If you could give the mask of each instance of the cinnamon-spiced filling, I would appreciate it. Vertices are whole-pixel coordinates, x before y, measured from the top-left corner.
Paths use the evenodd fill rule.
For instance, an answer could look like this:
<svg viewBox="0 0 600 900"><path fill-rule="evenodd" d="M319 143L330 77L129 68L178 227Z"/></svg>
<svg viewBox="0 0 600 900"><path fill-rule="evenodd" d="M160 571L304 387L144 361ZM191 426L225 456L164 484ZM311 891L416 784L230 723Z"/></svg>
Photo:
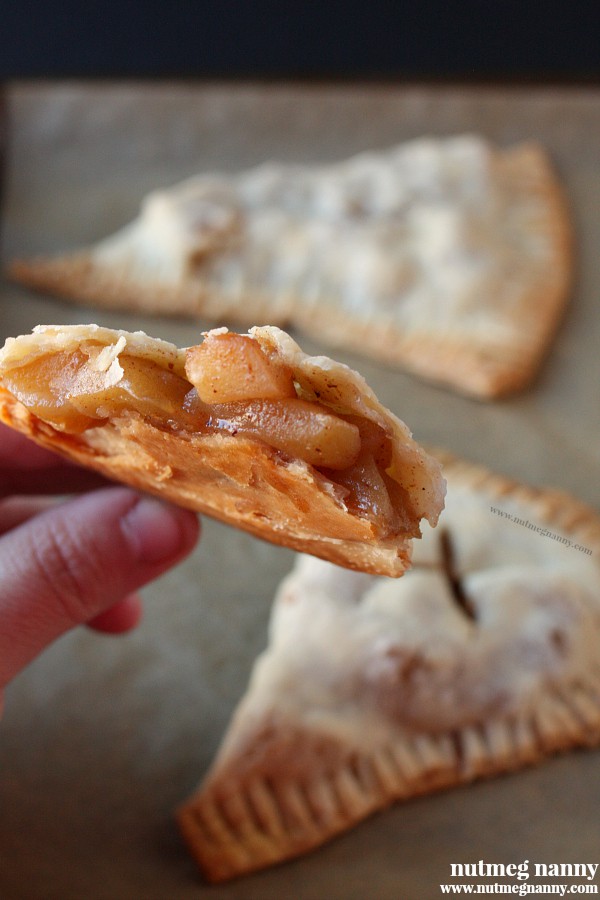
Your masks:
<svg viewBox="0 0 600 900"><path fill-rule="evenodd" d="M271 359L253 338L228 332L208 335L202 345L188 349L184 377L148 358L128 354L125 347L118 356L107 355L106 347L94 341L83 342L80 347L34 358L4 374L4 386L35 415L59 429L75 435L104 424L111 418L134 413L150 421L155 426L182 434L205 435L220 433L255 440L290 458L303 460L335 485L350 511L390 531L411 526L397 510L411 511L406 491L387 472L391 459L390 439L384 428L366 418L343 414L299 396L291 369L278 360Z"/></svg>

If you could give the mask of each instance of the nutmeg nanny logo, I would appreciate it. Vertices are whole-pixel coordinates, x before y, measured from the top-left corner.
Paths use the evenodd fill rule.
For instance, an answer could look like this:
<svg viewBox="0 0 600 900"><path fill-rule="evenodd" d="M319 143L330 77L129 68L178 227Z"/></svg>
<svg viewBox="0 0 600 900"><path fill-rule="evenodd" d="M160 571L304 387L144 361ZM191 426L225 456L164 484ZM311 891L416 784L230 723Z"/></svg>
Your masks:
<svg viewBox="0 0 600 900"><path fill-rule="evenodd" d="M488 863L480 860L476 863L451 863L451 877L511 877L520 880L527 880L531 873L529 860L514 864ZM590 881L594 881L599 864L581 863L533 863L533 874L537 877L572 877L585 878Z"/></svg>
<svg viewBox="0 0 600 900"><path fill-rule="evenodd" d="M523 896L534 894L550 894L560 896L579 894L598 895L598 884L593 884L599 867L599 863L540 863L527 860L517 863L490 863L480 860L473 863L450 863L450 877L454 879L482 879L477 883L458 883L440 884L441 894L509 894ZM535 883L528 881L532 876L543 881ZM550 879L560 879L560 881L547 882ZM489 881L489 879L502 879L502 881ZM577 884L572 879L579 879Z"/></svg>

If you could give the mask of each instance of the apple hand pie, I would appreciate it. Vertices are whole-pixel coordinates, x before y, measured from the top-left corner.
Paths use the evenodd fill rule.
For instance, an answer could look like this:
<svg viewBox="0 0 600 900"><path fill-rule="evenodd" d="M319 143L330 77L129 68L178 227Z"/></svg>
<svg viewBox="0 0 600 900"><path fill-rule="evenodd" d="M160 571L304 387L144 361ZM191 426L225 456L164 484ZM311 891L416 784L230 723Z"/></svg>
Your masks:
<svg viewBox="0 0 600 900"><path fill-rule="evenodd" d="M233 717L219 752L200 789L177 811L181 831L209 881L221 881L302 854L393 802L532 764L557 751L600 743L600 519L589 509L561 492L529 489L473 466L447 459L447 505L436 530L428 529L415 549L413 566L400 581L345 570L303 555L279 589L272 614L269 647L257 661L246 693Z"/></svg>
<svg viewBox="0 0 600 900"><path fill-rule="evenodd" d="M235 174L206 174L148 195L135 222L91 247L59 257L16 261L9 270L15 279L33 287L94 305L153 313L200 316L216 321L289 323L331 345L352 349L479 397L495 397L521 388L532 379L549 345L565 302L570 280L570 225L560 186L542 149L532 142L501 150L475 135L416 140L379 152L364 153L339 163L317 166L268 164Z"/></svg>
<svg viewBox="0 0 600 900"><path fill-rule="evenodd" d="M140 332L131 333L90 325L38 326L32 334L8 339L0 355L0 418L34 440L104 474L174 502L208 514L272 542L315 554L347 567L394 576L401 575L409 563L412 538L419 536L421 518L434 525L443 506L445 487L439 464L419 447L404 424L383 407L358 373L326 357L308 357L287 334L272 326L253 328L248 336L217 329L207 333L202 344L184 350Z"/></svg>

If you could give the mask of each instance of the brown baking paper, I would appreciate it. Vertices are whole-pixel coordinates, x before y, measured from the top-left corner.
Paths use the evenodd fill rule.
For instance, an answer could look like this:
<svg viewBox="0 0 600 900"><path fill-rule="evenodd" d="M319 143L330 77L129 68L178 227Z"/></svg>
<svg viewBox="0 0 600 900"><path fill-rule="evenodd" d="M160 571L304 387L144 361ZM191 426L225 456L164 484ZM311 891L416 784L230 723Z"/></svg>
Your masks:
<svg viewBox="0 0 600 900"><path fill-rule="evenodd" d="M10 900L162 900L210 897L261 900L354 900L440 897L441 882L489 882L491 878L452 878L451 864L482 861L489 863L598 863L599 756L594 752L574 754L515 775L399 805L305 858L218 888L205 886L181 841L171 814L207 769L257 654L265 645L268 612L277 583L291 567L292 554L205 519L202 542L189 560L146 590L146 618L134 634L114 640L81 629L61 639L11 685L0 731L0 898ZM600 91L594 88L547 89L257 84L57 84L10 84L7 92L8 139L2 219L2 260L69 249L98 239L134 218L144 193L205 169L236 170L270 159L305 162L334 160L418 136L478 132L503 145L533 137L544 144L564 181L576 227L577 283L557 338L535 385L517 397L493 405L469 400L352 354L334 354L362 372L382 401L407 422L418 441L440 446L522 481L562 488L600 508L600 320L598 316L600 207ZM169 321L79 308L3 283L0 311L1 338L29 331L35 324L90 322L144 331L182 345L194 343L208 322ZM326 347L300 337L307 352L328 352Z"/></svg>

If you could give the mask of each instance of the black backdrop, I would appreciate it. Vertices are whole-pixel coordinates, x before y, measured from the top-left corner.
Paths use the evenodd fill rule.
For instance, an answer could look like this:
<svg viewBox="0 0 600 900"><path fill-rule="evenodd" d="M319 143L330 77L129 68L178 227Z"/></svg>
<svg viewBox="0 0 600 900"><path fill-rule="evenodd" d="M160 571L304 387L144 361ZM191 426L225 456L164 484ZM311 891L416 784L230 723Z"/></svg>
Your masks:
<svg viewBox="0 0 600 900"><path fill-rule="evenodd" d="M563 2L535 0L357 0L278 0L153 0L112 3L108 0L49 0L0 0L0 78L29 77L248 77L457 79L462 80L597 80L600 73L600 0Z"/></svg>

